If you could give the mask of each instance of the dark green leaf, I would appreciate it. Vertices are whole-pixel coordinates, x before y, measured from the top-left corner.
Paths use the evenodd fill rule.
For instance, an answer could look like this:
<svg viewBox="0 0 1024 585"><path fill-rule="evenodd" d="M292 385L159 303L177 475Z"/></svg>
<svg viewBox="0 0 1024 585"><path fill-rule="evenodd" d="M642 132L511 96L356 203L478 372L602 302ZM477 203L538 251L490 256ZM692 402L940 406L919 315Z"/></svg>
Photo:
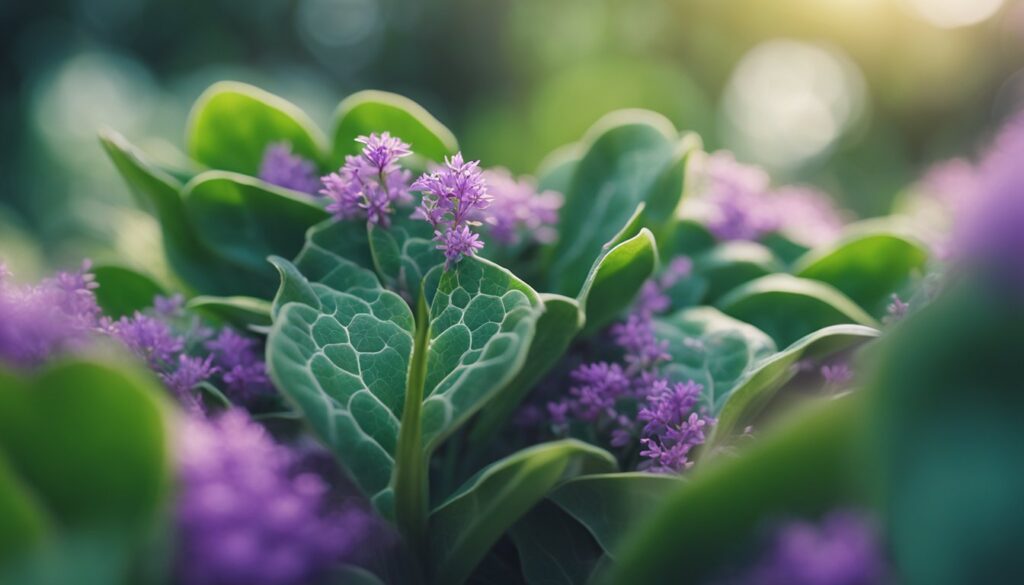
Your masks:
<svg viewBox="0 0 1024 585"><path fill-rule="evenodd" d="M658 264L657 246L652 233L644 228L635 236L616 245L601 256L588 275L578 296L578 300L586 315L585 326L585 334L591 334L606 326L620 316L632 303L634 298L654 272Z"/></svg>
<svg viewBox="0 0 1024 585"><path fill-rule="evenodd" d="M49 535L51 528L47 514L27 485L13 472L0 449L0 518L4 518L0 525L0 567L42 544ZM6 374L0 372L0 385L6 388L10 383L17 383L14 379L8 380Z"/></svg>
<svg viewBox="0 0 1024 585"><path fill-rule="evenodd" d="M650 199L662 199L662 193L655 193L653 189L671 189L677 196L681 196L681 186L668 186L658 180L663 170L673 164L677 139L675 130L667 120L652 113L633 111L613 113L601 121L590 132L589 149L577 167L567 192L559 226L559 240L550 252L548 269L552 279L551 290L563 294L573 294L580 290L586 280L589 260L600 255L603 244L613 238L619 226L624 225L639 204Z"/></svg>
<svg viewBox="0 0 1024 585"><path fill-rule="evenodd" d="M542 162L537 172L537 183L538 191L551 190L563 194L567 192L570 186L572 178L584 153L583 147L578 144L571 144L550 153Z"/></svg>
<svg viewBox="0 0 1024 585"><path fill-rule="evenodd" d="M674 381L693 380L703 386L702 405L716 415L742 378L754 369L759 362L776 352L776 345L769 336L755 327L725 315L711 307L694 307L654 320L654 330L657 338L667 342L671 360L663 369L664 374Z"/></svg>
<svg viewBox="0 0 1024 585"><path fill-rule="evenodd" d="M679 256L695 257L699 254L709 250L716 245L716 239L705 226L694 219L684 218L672 223L666 235L659 237L659 242L663 260L667 261Z"/></svg>
<svg viewBox="0 0 1024 585"><path fill-rule="evenodd" d="M556 488L548 497L584 526L595 538L610 558L615 559L621 542L634 527L642 523L649 512L657 507L670 491L678 489L683 480L677 476L642 473L622 473L617 474L591 475L573 479Z"/></svg>
<svg viewBox="0 0 1024 585"><path fill-rule="evenodd" d="M745 284L729 293L716 304L724 313L752 324L770 335L780 347L790 345L802 337L820 329L837 324L858 324L877 328L878 323L851 300L833 287L823 283L782 274L776 274L763 277Z"/></svg>
<svg viewBox="0 0 1024 585"><path fill-rule="evenodd" d="M736 457L720 459L699 468L647 515L646 521L629 535L622 544L616 563L602 583L617 584L675 584L683 574L688 582L701 583L742 554L750 536L765 519L819 514L838 505L848 505L859 498L863 487L857 482L864 472L863 467L855 465L855 447L863 431L857 426L861 416L861 406L854 395L820 403L798 414L771 433L767 433Z"/></svg>
<svg viewBox="0 0 1024 585"><path fill-rule="evenodd" d="M485 468L432 512L430 524L431 536L430 543L434 582L456 585L463 582L501 535L538 502L559 482L581 474L614 471L616 464L614 458L605 451L575 440L566 440L534 446L516 453Z"/></svg>
<svg viewBox="0 0 1024 585"><path fill-rule="evenodd" d="M856 325L836 325L819 330L804 337L782 351L759 363L736 387L720 410L715 424L704 447L705 452L712 453L717 448L731 439L732 435L751 422L753 418L772 398L779 389L795 376L797 363L806 358L819 358L844 350L854 345L868 341L880 335L877 329Z"/></svg>
<svg viewBox="0 0 1024 585"><path fill-rule="evenodd" d="M707 290L704 300L711 304L725 294L742 284L760 277L785 270L782 265L768 248L753 242L736 241L723 243L694 258L693 274L707 282Z"/></svg>
<svg viewBox="0 0 1024 585"><path fill-rule="evenodd" d="M209 317L232 325L241 329L270 327L271 321L271 303L262 299L241 296L229 297L198 296L188 300L187 308Z"/></svg>
<svg viewBox="0 0 1024 585"><path fill-rule="evenodd" d="M358 153L362 146L354 141L358 136L387 131L411 145L413 151L417 156L439 162L446 156L453 154L459 149L454 136L448 129L417 103L400 95L379 91L361 91L350 96L340 103L335 115L333 136L334 140L331 163L334 168L344 163L344 156Z"/></svg>
<svg viewBox="0 0 1024 585"><path fill-rule="evenodd" d="M604 552L590 534L578 522L557 506L547 501L541 501L511 528L510 535L516 546L525 580L530 585L585 585Z"/></svg>
<svg viewBox="0 0 1024 585"><path fill-rule="evenodd" d="M252 176L257 175L266 147L272 143L283 142L290 144L293 152L321 164L326 150L324 137L304 112L286 100L255 87L237 82L219 82L208 88L195 103L189 117L186 133L188 154L195 160L212 169L232 171Z"/></svg>
<svg viewBox="0 0 1024 585"><path fill-rule="evenodd" d="M433 233L429 223L405 218L396 218L392 226L386 229L373 225L369 226L369 243L376 270L386 285L410 299L417 295L424 276L433 267L444 263L445 259L433 238Z"/></svg>
<svg viewBox="0 0 1024 585"><path fill-rule="evenodd" d="M165 294L162 288L150 277L125 267L110 265L95 266L92 271L99 286L95 291L96 299L104 314L116 319L122 316L134 313L152 306L154 297Z"/></svg>
<svg viewBox="0 0 1024 585"><path fill-rule="evenodd" d="M914 278L922 276L929 254L925 245L907 237L893 233L855 233L829 248L813 250L796 262L794 272L797 276L829 283L877 317L884 315L892 294L899 292Z"/></svg>

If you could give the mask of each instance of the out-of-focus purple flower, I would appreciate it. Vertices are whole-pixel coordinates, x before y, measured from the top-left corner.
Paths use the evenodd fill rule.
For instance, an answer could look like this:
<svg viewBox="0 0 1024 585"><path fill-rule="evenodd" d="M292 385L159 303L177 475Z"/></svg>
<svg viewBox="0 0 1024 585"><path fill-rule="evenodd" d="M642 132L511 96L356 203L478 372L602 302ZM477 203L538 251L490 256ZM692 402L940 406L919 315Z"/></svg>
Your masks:
<svg viewBox="0 0 1024 585"><path fill-rule="evenodd" d="M944 204L953 212L961 210L964 204L974 198L979 186L979 180L978 169L968 160L961 157L937 163L928 168L915 187L916 191L933 198Z"/></svg>
<svg viewBox="0 0 1024 585"><path fill-rule="evenodd" d="M821 375L828 384L835 386L844 386L850 383L854 379L854 374L851 368L845 363L828 364L821 367Z"/></svg>
<svg viewBox="0 0 1024 585"><path fill-rule="evenodd" d="M555 227L558 221L558 213L563 203L562 195L554 191L546 191L538 193L534 182L527 178L516 179L505 169L487 169L483 175L492 198L486 223L490 226L490 235L499 245L510 246L518 244L525 234L527 239L540 243L551 243L558 236Z"/></svg>
<svg viewBox="0 0 1024 585"><path fill-rule="evenodd" d="M36 365L58 352L73 350L86 342L92 334L98 330L101 313L94 292L97 285L89 271L91 264L86 260L78 271L57 273L35 285L19 286L9 282L10 274L5 265L0 282L0 360L16 366L26 367Z"/></svg>
<svg viewBox="0 0 1024 585"><path fill-rule="evenodd" d="M998 281L1008 284L1017 290L1024 290L1024 228L1024 167L1020 163L1024 155L1024 114L1007 123L983 162L977 200L964 215L964 220L957 231L957 255L967 263Z"/></svg>
<svg viewBox="0 0 1024 585"><path fill-rule="evenodd" d="M703 414L695 411L703 386L692 381L670 385L665 381L659 381L647 398L645 407L641 408L636 418L644 423L640 441L643 448L639 455L648 459L645 468L653 472L670 473L681 471L693 465L688 456L691 450L705 441L705 428L715 422Z"/></svg>
<svg viewBox="0 0 1024 585"><path fill-rule="evenodd" d="M159 318L136 311L131 317L125 316L109 325L108 331L126 347L147 363L149 367L164 374L173 369L177 363L179 355L185 347L185 339L175 333L167 322Z"/></svg>
<svg viewBox="0 0 1024 585"><path fill-rule="evenodd" d="M225 390L229 398L245 403L272 393L274 389L266 372L266 365L258 352L260 344L256 339L241 336L231 328L223 328L216 338L205 343L225 385Z"/></svg>
<svg viewBox="0 0 1024 585"><path fill-rule="evenodd" d="M332 508L328 501L328 486L317 473L299 471L295 453L273 441L263 428L251 421L242 410L229 410L213 421L187 416L178 430L176 456L180 482L176 513L179 543L177 564L180 582L190 585L288 585L304 583L332 564L351 556L373 525L368 513L356 508Z"/></svg>
<svg viewBox="0 0 1024 585"><path fill-rule="evenodd" d="M313 162L293 153L290 143L275 143L269 145L264 152L258 175L261 180L271 184L311 195L315 194L319 187L316 168Z"/></svg>
<svg viewBox="0 0 1024 585"><path fill-rule="evenodd" d="M887 306L886 315L883 320L885 324L893 324L905 318L909 312L910 308L910 304L902 300L898 294L894 293L891 297L891 303Z"/></svg>
<svg viewBox="0 0 1024 585"><path fill-rule="evenodd" d="M775 533L770 546L765 555L755 567L739 579L729 582L735 585L882 585L889 582L888 567L875 527L861 515L847 511L834 511L817 524L797 520L785 525Z"/></svg>
<svg viewBox="0 0 1024 585"><path fill-rule="evenodd" d="M656 339L650 317L635 313L629 316L626 321L618 323L612 327L611 332L616 344L624 350L626 362L636 370L645 370L649 369L659 362L669 359L667 351L668 342Z"/></svg>
<svg viewBox="0 0 1024 585"><path fill-rule="evenodd" d="M172 370L159 375L166 385L186 409L193 412L202 412L202 405L198 396L192 392L198 385L209 380L219 369L213 364L213 355L203 358L179 354L176 366Z"/></svg>
<svg viewBox="0 0 1024 585"><path fill-rule="evenodd" d="M658 278L652 278L645 282L634 303L633 312L648 318L653 315L665 312L671 307L671 300L666 292L678 283L692 274L693 262L689 257L681 256L673 259Z"/></svg>
<svg viewBox="0 0 1024 585"><path fill-rule="evenodd" d="M421 203L414 214L414 218L426 220L435 228L435 238L439 243L438 248L445 252L447 269L466 256L474 255L483 245L469 227L479 225L492 199L488 192L487 183L479 167L479 161L465 162L460 152L445 160L445 165L434 172L424 174L412 184L411 189L421 191L423 195Z"/></svg>
<svg viewBox="0 0 1024 585"><path fill-rule="evenodd" d="M811 246L827 243L836 237L844 224L843 219L828 196L816 189L806 186L788 186L773 190L769 175L759 167L739 163L730 152L719 151L707 157L704 167L704 183L699 197L709 206L708 228L720 240L746 240L755 241L772 232L783 232L801 243Z"/></svg>
<svg viewBox="0 0 1024 585"><path fill-rule="evenodd" d="M410 145L384 131L381 135L374 133L367 136L360 136L355 140L364 145L360 155L346 157L346 161L339 171L322 177L323 187L319 192L331 200L326 209L340 219L348 219L365 217L369 223L386 227L390 225L390 216L394 211L394 204L411 202L410 187L411 172L400 167L399 160L411 154Z"/></svg>
<svg viewBox="0 0 1024 585"><path fill-rule="evenodd" d="M166 318L175 318L182 317L184 313L185 300L183 294L177 293L168 297L160 295L154 297L153 306L154 311L158 316Z"/></svg>

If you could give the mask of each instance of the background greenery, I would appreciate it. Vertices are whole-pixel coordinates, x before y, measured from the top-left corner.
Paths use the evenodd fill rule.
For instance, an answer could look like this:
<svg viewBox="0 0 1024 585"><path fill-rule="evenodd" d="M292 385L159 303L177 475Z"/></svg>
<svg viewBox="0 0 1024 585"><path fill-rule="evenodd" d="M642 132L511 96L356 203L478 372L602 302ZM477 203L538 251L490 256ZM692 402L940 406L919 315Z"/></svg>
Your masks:
<svg viewBox="0 0 1024 585"><path fill-rule="evenodd" d="M467 155L520 172L532 172L546 153L576 139L602 114L620 107L644 107L664 113L679 128L699 131L708 148L734 148L741 159L768 165L780 180L814 182L830 191L859 216L884 214L896 192L933 160L971 151L1020 100L1024 84L1024 6L1011 0L494 0L47 0L0 3L0 252L23 277L31 277L45 264L66 263L85 254L100 258L117 255L139 264L151 263L156 227L132 208L130 196L101 152L96 129L109 125L170 164L180 159L189 104L213 81L229 78L253 83L298 103L324 127L339 99L361 88L396 90L420 102L455 131Z"/></svg>

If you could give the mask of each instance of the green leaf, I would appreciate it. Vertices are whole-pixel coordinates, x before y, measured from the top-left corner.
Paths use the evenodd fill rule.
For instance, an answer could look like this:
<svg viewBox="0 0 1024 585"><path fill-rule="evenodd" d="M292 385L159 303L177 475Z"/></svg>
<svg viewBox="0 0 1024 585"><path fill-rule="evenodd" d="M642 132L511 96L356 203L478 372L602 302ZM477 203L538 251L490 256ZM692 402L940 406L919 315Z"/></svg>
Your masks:
<svg viewBox="0 0 1024 585"><path fill-rule="evenodd" d="M597 257L605 243L614 237L619 226L624 225L639 204L652 199L660 200L664 197L659 190L670 189L678 198L682 193L682 185L667 185L659 179L662 172L674 163L677 135L669 121L653 113L640 111L623 111L611 114L597 123L590 133L589 148L577 167L567 192L559 226L559 240L550 251L548 272L552 275L551 290L563 294L572 294L580 290L587 277L589 259Z"/></svg>
<svg viewBox="0 0 1024 585"><path fill-rule="evenodd" d="M670 228L665 235L659 238L662 259L666 261L679 256L685 256L694 257L713 248L717 242L715 238L703 224L692 218L683 218L671 224Z"/></svg>
<svg viewBox="0 0 1024 585"><path fill-rule="evenodd" d="M516 376L501 392L488 401L473 424L468 444L476 453L486 449L494 437L510 420L516 409L540 380L563 356L570 343L583 326L584 318L581 308L575 299L551 294L539 294L545 310L536 323L536 330L525 363Z"/></svg>
<svg viewBox="0 0 1024 585"><path fill-rule="evenodd" d="M676 312L670 316L654 319L654 331L657 338L668 343L667 350L672 359L663 369L664 375L675 381L693 380L703 386L702 405L716 416L737 385L759 362L775 353L776 345L769 336L757 328L728 316L711 307L696 307Z"/></svg>
<svg viewBox="0 0 1024 585"><path fill-rule="evenodd" d="M339 256L352 263L362 268L376 270L374 259L368 239L365 222L359 221L339 221L332 219L328 219L309 228L306 234L306 242L296 259L296 264L301 267L305 258L325 252L330 254Z"/></svg>
<svg viewBox="0 0 1024 585"><path fill-rule="evenodd" d="M643 522L649 512L657 507L669 492L679 488L684 480L676 476L641 473L621 473L617 474L591 475L574 479L564 483L549 494L548 498L571 515L589 531L611 559L615 559L622 541L635 527Z"/></svg>
<svg viewBox="0 0 1024 585"><path fill-rule="evenodd" d="M374 225L369 226L369 243L375 267L385 284L411 300L418 293L421 282L430 269L445 262L444 254L437 248L430 225L426 222L403 218L396 218L392 226L384 228Z"/></svg>
<svg viewBox="0 0 1024 585"><path fill-rule="evenodd" d="M252 176L257 175L266 147L272 143L285 142L291 146L293 152L319 164L323 161L326 141L314 124L298 107L279 97L252 86L236 82L219 82L209 87L196 101L189 116L186 133L187 151L193 159L212 169L232 171Z"/></svg>
<svg viewBox="0 0 1024 585"><path fill-rule="evenodd" d="M276 386L300 411L318 437L337 456L378 509L389 515L393 502L391 480L413 337L413 316L407 304L399 296L380 287L372 273L326 251L317 251L305 257L301 265L307 274L281 258L271 259L281 273L281 287L274 303L275 321L268 337L268 370Z"/></svg>
<svg viewBox="0 0 1024 585"><path fill-rule="evenodd" d="M724 313L752 324L770 335L779 346L788 346L802 337L827 326L839 324L857 324L878 328L878 322L838 290L821 282L798 278L782 274L774 274L752 281L730 292L716 304Z"/></svg>
<svg viewBox="0 0 1024 585"><path fill-rule="evenodd" d="M601 256L594 264L577 298L586 315L584 335L593 334L619 317L632 303L635 296L656 270L658 263L657 247L653 234L645 228L635 236L620 243L609 242L613 247Z"/></svg>
<svg viewBox="0 0 1024 585"><path fill-rule="evenodd" d="M91 271L95 276L98 287L95 291L96 299L104 314L115 319L147 308L152 306L154 297L165 294L161 286L148 276L128 268L112 265L95 266Z"/></svg>
<svg viewBox="0 0 1024 585"><path fill-rule="evenodd" d="M464 581L501 535L538 502L558 483L581 474L614 471L616 464L614 458L605 451L575 440L565 440L535 446L518 452L483 469L447 500L435 509L430 520L432 574L435 582L455 585Z"/></svg>
<svg viewBox="0 0 1024 585"><path fill-rule="evenodd" d="M333 137L334 141L331 162L332 166L337 167L344 163L344 156L358 153L362 146L354 141L359 136L386 131L410 144L415 155L439 162L446 156L454 154L458 149L457 141L452 132L417 103L400 95L379 91L368 90L355 93L341 102L335 114Z"/></svg>
<svg viewBox="0 0 1024 585"><path fill-rule="evenodd" d="M586 585L595 568L603 555L603 551L591 535L571 516L557 506L547 501L541 501L511 528L509 534L516 547L525 581L531 585Z"/></svg>
<svg viewBox="0 0 1024 585"><path fill-rule="evenodd" d="M706 302L712 303L728 292L749 281L784 270L783 266L768 248L753 242L736 241L721 244L702 254L695 256L693 274L707 281Z"/></svg>
<svg viewBox="0 0 1024 585"><path fill-rule="evenodd" d="M791 239L787 236L777 232L773 232L762 237L760 241L765 246L780 260L787 265L791 265L795 263L809 251L808 247Z"/></svg>
<svg viewBox="0 0 1024 585"><path fill-rule="evenodd" d="M362 568L351 565L346 565L331 569L329 576L326 582L332 585L385 585L382 580L372 573Z"/></svg>
<svg viewBox="0 0 1024 585"><path fill-rule="evenodd" d="M701 152L702 143L698 135L692 132L684 134L675 144L672 158L668 165L660 170L646 200L645 219L659 234L663 233L663 227L668 227L669 222L674 219L678 208L690 181L695 153Z"/></svg>
<svg viewBox="0 0 1024 585"><path fill-rule="evenodd" d="M71 359L54 364L30 379L15 381L9 375L0 386L0 452L4 453L12 471L31 487L41 503L64 528L107 530L137 534L152 528L170 487L170 473L165 406L160 399L163 390L151 375L111 364Z"/></svg>
<svg viewBox="0 0 1024 585"><path fill-rule="evenodd" d="M231 294L238 291L240 282L244 282L248 277L246 271L230 262L200 241L193 225L186 213L184 203L179 193L183 186L180 182L150 164L141 152L131 145L120 135L112 131L104 131L100 136L102 145L142 207L155 215L161 226L165 254L171 267L186 283L202 292L214 294Z"/></svg>
<svg viewBox="0 0 1024 585"><path fill-rule="evenodd" d="M896 233L855 233L827 249L817 249L798 259L793 272L799 277L821 281L832 285L877 317L884 315L892 294L900 291L909 284L914 277L921 277L930 254L924 244Z"/></svg>
<svg viewBox="0 0 1024 585"><path fill-rule="evenodd" d="M189 310L198 312L206 316L232 325L241 329L270 327L271 323L271 312L272 306L270 302L258 298L238 296L230 297L198 296L189 300L186 306Z"/></svg>
<svg viewBox="0 0 1024 585"><path fill-rule="evenodd" d="M238 287L237 294L264 293L269 297L276 285L273 269L266 264L266 257L272 255L295 256L304 245L306 231L312 226L326 219L329 215L310 198L243 175L218 171L201 173L184 187L183 196L186 208L199 237L206 245L234 263L250 272L249 283Z"/></svg>
<svg viewBox="0 0 1024 585"><path fill-rule="evenodd" d="M806 358L824 357L878 337L881 333L873 328L856 325L835 325L811 333L780 352L757 364L755 369L749 372L728 397L718 413L718 417L704 446L704 452L711 453L731 438L740 429L751 421L772 398L779 389L795 376L797 363Z"/></svg>
<svg viewBox="0 0 1024 585"><path fill-rule="evenodd" d="M858 425L862 409L855 395L819 403L797 414L735 457L720 459L700 467L648 514L645 521L628 535L610 572L601 582L609 584L675 584L683 574L689 582L703 582L741 555L749 543L749 537L765 519L820 514L838 505L848 505L861 497L864 468L855 464L855 450L862 433Z"/></svg>
<svg viewBox="0 0 1024 585"><path fill-rule="evenodd" d="M27 553L41 545L49 536L51 530L50 521L45 511L32 493L29 487L13 471L0 449L0 518L4 518L0 525L0 568L7 562ZM14 380L7 381L5 373L0 373L0 384L6 386Z"/></svg>
<svg viewBox="0 0 1024 585"><path fill-rule="evenodd" d="M555 150L548 155L540 164L537 173L537 184L538 192L550 190L563 194L567 192L571 184L571 180L584 153L584 148L580 145L574 143Z"/></svg>
<svg viewBox="0 0 1024 585"><path fill-rule="evenodd" d="M425 400L423 406L424 445L428 453L511 382L525 362L538 319L543 309L538 294L507 270L483 259L467 258L442 275L430 307L431 323L431 337Z"/></svg>

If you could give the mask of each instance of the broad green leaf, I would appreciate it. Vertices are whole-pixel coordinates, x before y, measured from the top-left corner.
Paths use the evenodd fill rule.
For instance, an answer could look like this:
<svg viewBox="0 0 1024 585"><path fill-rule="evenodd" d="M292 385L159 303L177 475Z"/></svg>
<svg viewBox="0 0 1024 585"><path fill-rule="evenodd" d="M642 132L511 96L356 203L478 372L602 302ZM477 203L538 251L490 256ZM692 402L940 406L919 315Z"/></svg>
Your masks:
<svg viewBox="0 0 1024 585"><path fill-rule="evenodd" d="M752 242L737 241L723 243L702 254L695 257L693 273L707 282L706 302L711 303L738 286L755 279L784 270L783 266L769 249L759 244Z"/></svg>
<svg viewBox="0 0 1024 585"><path fill-rule="evenodd" d="M674 150L670 163L660 171L650 189L646 203L645 218L648 223L659 235L669 231L669 223L675 217L685 192L689 186L692 173L693 154L701 151L702 143L698 135L691 132L683 135L674 145Z"/></svg>
<svg viewBox="0 0 1024 585"><path fill-rule="evenodd" d="M258 298L240 296L228 297L200 296L188 300L187 309L192 310L242 329L270 327L272 303Z"/></svg>
<svg viewBox="0 0 1024 585"><path fill-rule="evenodd" d="M179 192L184 187L181 183L149 163L141 152L130 144L120 135L112 131L104 131L100 136L102 145L142 207L155 215L161 226L165 254L171 267L189 285L204 293L217 294L231 294L239 291L239 283L248 280L247 272L205 245L198 237L194 227L187 214Z"/></svg>
<svg viewBox="0 0 1024 585"><path fill-rule="evenodd" d="M323 250L303 259L304 274L287 261L277 258L272 260L281 273L281 287L275 301L275 320L268 338L268 372L278 388L303 415L315 433L340 460L380 511L390 513L394 493L390 484L412 343L413 316L407 304L397 295L382 288L371 273Z"/></svg>
<svg viewBox="0 0 1024 585"><path fill-rule="evenodd" d="M252 86L236 82L219 82L208 88L196 101L189 116L186 133L187 151L193 159L212 169L231 171L252 176L257 175L266 147L272 143L283 142L290 144L293 152L319 164L323 161L326 141L314 124L298 107L279 97Z"/></svg>
<svg viewBox="0 0 1024 585"><path fill-rule="evenodd" d="M400 95L379 91L368 90L355 93L341 102L335 114L333 136L334 140L331 161L332 166L337 167L344 163L344 156L358 153L362 146L354 141L358 136L387 131L411 145L413 152L418 156L440 163L446 156L454 154L458 149L457 141L451 131L418 104Z"/></svg>
<svg viewBox="0 0 1024 585"><path fill-rule="evenodd" d="M778 390L794 377L797 363L804 359L824 357L878 337L881 333L873 328L857 325L835 325L811 333L780 352L756 364L756 368L748 373L727 398L723 407L719 408L718 416L704 447L704 452L710 453L727 441L744 425L749 423L772 398Z"/></svg>
<svg viewBox="0 0 1024 585"><path fill-rule="evenodd" d="M658 263L657 246L652 233L644 228L635 236L616 245L601 256L591 270L578 296L578 300L586 315L585 334L591 334L596 332L618 318L629 306L646 281L656 270Z"/></svg>
<svg viewBox="0 0 1024 585"><path fill-rule="evenodd" d="M777 232L773 232L761 238L760 242L770 250L780 260L787 265L791 265L796 262L808 252L810 248L789 238L788 236Z"/></svg>
<svg viewBox="0 0 1024 585"><path fill-rule="evenodd" d="M168 492L170 477L167 412L160 398L163 392L154 378L131 367L96 361L66 360L48 367L36 375L18 382L0 384L0 452L4 453L11 469L37 496L39 501L64 529L117 530L128 535L151 529Z"/></svg>
<svg viewBox="0 0 1024 585"><path fill-rule="evenodd" d="M877 328L878 322L842 293L829 285L816 281L798 278L783 274L774 274L752 281L730 292L715 304L725 313L754 325L771 336L780 347L790 345L802 337L820 329L836 324L858 324Z"/></svg>
<svg viewBox="0 0 1024 585"><path fill-rule="evenodd" d="M537 183L538 191L552 190L563 194L567 192L576 169L585 152L583 146L573 143L551 152L540 164L537 171Z"/></svg>
<svg viewBox="0 0 1024 585"><path fill-rule="evenodd" d="M209 171L199 175L184 187L183 197L188 214L200 239L210 248L252 273L245 288L239 287L238 293L264 293L269 297L275 287L274 271L266 262L266 257L272 255L295 256L303 246L306 232L310 227L326 219L329 215L312 199L244 175L219 171Z"/></svg>
<svg viewBox="0 0 1024 585"><path fill-rule="evenodd" d="M301 267L306 256L314 255L319 252L324 252L339 256L365 269L376 270L372 252L369 243L365 223L361 221L340 221L329 219L312 226L306 233L306 242L295 263Z"/></svg>
<svg viewBox="0 0 1024 585"><path fill-rule="evenodd" d="M614 457L600 449L575 440L564 440L539 445L520 451L485 468L434 510L430 520L430 557L434 582L454 585L464 582L498 538L560 482L582 474L614 471L616 464Z"/></svg>
<svg viewBox="0 0 1024 585"><path fill-rule="evenodd" d="M922 276L929 254L925 245L896 233L855 233L827 249L816 249L798 260L793 273L800 277L829 283L877 317L884 315L892 294L901 291L913 278Z"/></svg>
<svg viewBox="0 0 1024 585"><path fill-rule="evenodd" d="M550 251L548 272L552 275L551 290L563 294L573 294L580 290L587 276L589 260L599 255L603 245L613 237L620 226L624 225L639 204L651 199L661 200L662 195L653 190L670 189L679 197L682 193L682 185L668 185L658 180L661 173L673 163L677 136L670 122L652 112L624 111L614 113L603 119L591 130L588 150L578 165L565 197L565 204L560 213L559 240Z"/></svg>
<svg viewBox="0 0 1024 585"><path fill-rule="evenodd" d="M571 516L551 502L541 501L511 528L509 533L517 549L523 575L529 585L586 585L604 552L591 535Z"/></svg>
<svg viewBox="0 0 1024 585"><path fill-rule="evenodd" d="M502 391L487 402L474 423L468 443L471 449L477 452L487 448L491 440L509 421L520 404L539 381L563 356L570 342L582 328L584 320L583 312L576 300L552 294L539 294L545 310L536 323L536 330L525 363L516 376Z"/></svg>
<svg viewBox="0 0 1024 585"><path fill-rule="evenodd" d="M411 300L417 293L423 278L430 269L445 262L444 254L437 247L437 242L433 240L432 229L428 223L405 218L396 218L392 226L385 228L373 225L369 226L369 243L375 267L385 284Z"/></svg>
<svg viewBox="0 0 1024 585"><path fill-rule="evenodd" d="M698 468L646 516L646 520L626 537L608 575L599 582L610 584L675 584L683 574L689 582L702 583L741 555L760 523L774 518L820 514L836 506L849 505L862 498L864 467L857 465L856 448L863 432L859 425L862 407L855 395L829 400L802 411L764 435L736 457L722 458Z"/></svg>
<svg viewBox="0 0 1024 585"><path fill-rule="evenodd" d="M669 492L679 488L684 480L676 476L641 473L591 475L577 478L564 483L549 494L548 498L571 515L589 531L611 559L615 560L621 542L634 527L642 523L649 512L657 507Z"/></svg>
<svg viewBox="0 0 1024 585"><path fill-rule="evenodd" d="M525 362L543 306L537 293L507 270L483 259L467 258L442 275L430 306L431 336L423 416L424 445L428 453L511 382Z"/></svg>
<svg viewBox="0 0 1024 585"><path fill-rule="evenodd" d="M713 414L717 414L739 382L763 360L776 352L776 345L769 336L757 328L728 316L711 307L694 307L654 320L654 331L657 338L668 343L668 352L671 358L662 371L673 381L693 380L703 386L702 405Z"/></svg>
<svg viewBox="0 0 1024 585"><path fill-rule="evenodd" d="M0 525L0 568L7 562L14 559L41 545L49 536L51 529L50 520L31 490L9 465L0 447L0 518L4 518ZM0 372L0 385L6 387L15 380L6 380L7 375Z"/></svg>
<svg viewBox="0 0 1024 585"><path fill-rule="evenodd" d="M713 248L716 244L716 239L704 225L692 218L681 218L671 224L670 228L664 236L660 237L659 242L663 260L667 262L676 257L681 256L694 257Z"/></svg>
<svg viewBox="0 0 1024 585"><path fill-rule="evenodd" d="M112 265L95 266L91 271L95 276L98 287L95 291L96 299L104 314L115 319L147 308L152 306L154 297L165 294L161 286L148 276L139 272L124 267Z"/></svg>

